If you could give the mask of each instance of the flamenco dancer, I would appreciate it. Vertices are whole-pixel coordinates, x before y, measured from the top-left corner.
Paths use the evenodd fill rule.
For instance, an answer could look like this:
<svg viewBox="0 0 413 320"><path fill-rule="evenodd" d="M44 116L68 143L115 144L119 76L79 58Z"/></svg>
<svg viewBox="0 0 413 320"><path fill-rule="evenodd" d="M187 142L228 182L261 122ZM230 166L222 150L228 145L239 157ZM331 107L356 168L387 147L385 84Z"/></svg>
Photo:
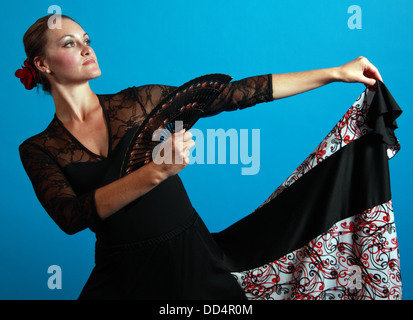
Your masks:
<svg viewBox="0 0 413 320"><path fill-rule="evenodd" d="M274 237L287 222L282 220L274 205L279 197L272 199L255 213L219 234L211 234L193 208L178 174L189 162L189 151L195 144L190 131L182 130L171 135L174 154L183 159L182 163L158 163L151 161L129 174L108 182L104 179L119 170L118 165L132 139L131 131L139 128L154 108L177 87L166 85L146 85L128 88L116 94L96 94L90 88L89 81L102 75L96 55L91 46L89 36L74 19L62 15L62 29L49 29L47 23L50 16L45 16L36 21L25 33L23 41L27 57L22 68L15 72L28 91L39 86L54 99L55 115L45 130L23 142L19 148L21 160L41 204L58 226L67 234L74 234L89 227L96 235L95 266L78 299L227 299L270 298L268 286L263 282L252 289L245 281L246 277L236 273L258 268L278 259L297 247L273 250L266 247L283 247ZM291 96L314 89L335 81L364 83L372 92L381 86L382 77L376 67L362 56L338 67L296 73L253 76L228 83L202 116L212 116L224 111L232 111ZM265 245L260 248L248 236L243 237L243 229L248 222L252 222ZM270 224L274 227L273 232L262 233L260 228ZM173 143L178 138L185 143ZM234 248L242 242L242 248Z"/></svg>

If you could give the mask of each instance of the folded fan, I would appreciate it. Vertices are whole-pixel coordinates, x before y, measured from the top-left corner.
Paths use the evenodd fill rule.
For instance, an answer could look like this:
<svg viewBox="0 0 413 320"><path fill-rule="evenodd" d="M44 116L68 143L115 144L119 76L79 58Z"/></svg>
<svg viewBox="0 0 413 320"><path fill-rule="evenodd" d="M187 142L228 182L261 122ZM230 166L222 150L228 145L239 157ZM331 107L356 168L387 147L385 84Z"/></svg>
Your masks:
<svg viewBox="0 0 413 320"><path fill-rule="evenodd" d="M223 91L226 86L233 78L224 74L208 74L189 81L176 89L171 93L156 106L144 121L134 134L122 163L121 170L121 177L152 161L152 152L156 145L165 140L176 131L183 129L189 130L210 106L218 95Z"/></svg>

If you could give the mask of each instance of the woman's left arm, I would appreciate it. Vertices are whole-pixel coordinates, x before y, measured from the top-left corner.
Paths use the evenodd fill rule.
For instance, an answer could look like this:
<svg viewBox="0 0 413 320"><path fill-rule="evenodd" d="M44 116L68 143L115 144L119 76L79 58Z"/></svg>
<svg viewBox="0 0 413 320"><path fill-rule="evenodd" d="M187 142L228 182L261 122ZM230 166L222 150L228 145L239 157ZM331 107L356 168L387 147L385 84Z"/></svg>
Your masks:
<svg viewBox="0 0 413 320"><path fill-rule="evenodd" d="M273 98L275 99L279 99L291 96L317 88L332 82L340 81L343 82L357 82L364 83L367 87L374 86L376 82L376 79L383 81L377 68L364 57L358 57L358 58L341 66L337 67L322 69L301 72L281 74L272 74Z"/></svg>

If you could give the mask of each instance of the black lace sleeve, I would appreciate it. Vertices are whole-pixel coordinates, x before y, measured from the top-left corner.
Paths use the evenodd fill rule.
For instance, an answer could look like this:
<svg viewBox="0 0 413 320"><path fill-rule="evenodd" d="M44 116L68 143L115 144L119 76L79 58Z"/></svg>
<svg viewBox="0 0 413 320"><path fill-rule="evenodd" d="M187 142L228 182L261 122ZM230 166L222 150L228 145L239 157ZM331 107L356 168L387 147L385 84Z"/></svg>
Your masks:
<svg viewBox="0 0 413 320"><path fill-rule="evenodd" d="M272 74L267 75L262 75L249 77L236 81L230 82L221 94L216 99L204 115L204 117L207 117L215 115L223 111L230 111L242 109L253 106L259 103L274 101L273 95L272 82Z"/></svg>
<svg viewBox="0 0 413 320"><path fill-rule="evenodd" d="M134 93L134 97L136 102L140 107L143 112L143 115L146 116L165 98L173 91L178 87L166 85L159 85L153 84L155 85L145 85L137 87L132 87Z"/></svg>
<svg viewBox="0 0 413 320"><path fill-rule="evenodd" d="M202 115L205 117L213 116L224 111L230 111L242 109L264 102L268 102L273 101L272 78L272 74L249 77L236 81L230 82L220 95L215 100L208 110ZM161 101L170 93L178 87L163 85L145 85L138 87L133 87L136 101L139 104L146 115L150 113L157 105Z"/></svg>
<svg viewBox="0 0 413 320"><path fill-rule="evenodd" d="M94 190L81 196L77 196L71 187L55 160L37 145L25 142L19 146L20 155L23 166L31 181L37 197L44 208L57 225L67 234L73 234L87 228L92 229L100 219L97 213L94 200Z"/></svg>

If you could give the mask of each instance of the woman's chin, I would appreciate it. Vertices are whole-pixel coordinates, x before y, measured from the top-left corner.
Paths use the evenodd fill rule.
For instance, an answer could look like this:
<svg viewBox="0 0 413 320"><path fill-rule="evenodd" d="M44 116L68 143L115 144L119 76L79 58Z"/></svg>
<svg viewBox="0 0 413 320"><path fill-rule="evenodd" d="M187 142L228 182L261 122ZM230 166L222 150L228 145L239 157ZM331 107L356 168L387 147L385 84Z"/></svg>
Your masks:
<svg viewBox="0 0 413 320"><path fill-rule="evenodd" d="M95 79L101 76L101 70L99 69L95 71L89 73L87 78L90 80Z"/></svg>

